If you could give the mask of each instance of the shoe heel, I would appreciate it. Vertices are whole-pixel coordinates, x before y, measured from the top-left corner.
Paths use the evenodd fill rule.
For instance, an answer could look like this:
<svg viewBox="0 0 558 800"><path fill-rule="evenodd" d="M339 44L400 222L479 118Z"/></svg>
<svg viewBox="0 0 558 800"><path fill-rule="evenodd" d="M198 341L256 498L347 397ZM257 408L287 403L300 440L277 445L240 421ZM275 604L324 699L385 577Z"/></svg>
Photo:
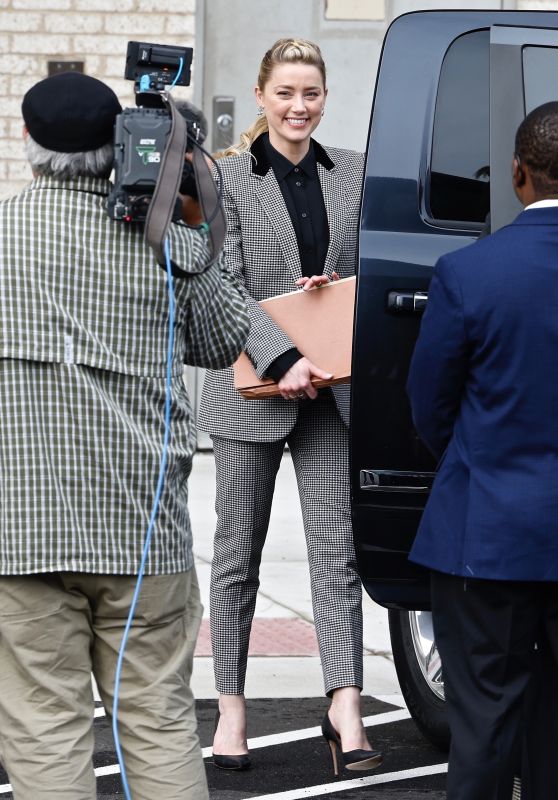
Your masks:
<svg viewBox="0 0 558 800"><path fill-rule="evenodd" d="M328 742L331 752L333 766L334 776L338 777L339 773L337 759L337 747L334 741L328 740Z"/></svg>
<svg viewBox="0 0 558 800"><path fill-rule="evenodd" d="M350 770L364 770L375 769L382 764L383 756L380 751L359 749L346 752L342 750L341 740L330 720L327 712L322 723L322 733L330 747L335 777L339 776L338 760L338 756L341 762L341 766Z"/></svg>

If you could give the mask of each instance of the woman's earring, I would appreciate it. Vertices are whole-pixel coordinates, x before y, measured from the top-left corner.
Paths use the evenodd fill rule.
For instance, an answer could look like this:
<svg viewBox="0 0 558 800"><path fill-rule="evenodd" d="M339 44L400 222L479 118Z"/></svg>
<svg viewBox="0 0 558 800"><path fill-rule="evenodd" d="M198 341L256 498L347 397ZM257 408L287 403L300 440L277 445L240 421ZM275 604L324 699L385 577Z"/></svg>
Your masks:
<svg viewBox="0 0 558 800"><path fill-rule="evenodd" d="M263 106L259 105L258 107L257 116L259 117L263 116L265 110Z"/></svg>
<svg viewBox="0 0 558 800"><path fill-rule="evenodd" d="M325 112L325 108L322 108L321 112L321 116L323 117Z"/></svg>

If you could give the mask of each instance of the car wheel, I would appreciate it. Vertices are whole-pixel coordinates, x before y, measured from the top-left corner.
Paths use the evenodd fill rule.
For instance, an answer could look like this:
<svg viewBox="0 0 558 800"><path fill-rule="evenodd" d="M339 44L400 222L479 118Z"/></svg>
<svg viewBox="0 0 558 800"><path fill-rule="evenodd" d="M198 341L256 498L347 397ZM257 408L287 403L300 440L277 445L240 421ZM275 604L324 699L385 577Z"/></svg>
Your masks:
<svg viewBox="0 0 558 800"><path fill-rule="evenodd" d="M424 736L437 747L443 750L449 750L450 733L445 711L444 690L441 663L434 639L431 613L422 611L405 611L389 610L389 624L393 656L400 687L410 713L417 726Z"/></svg>

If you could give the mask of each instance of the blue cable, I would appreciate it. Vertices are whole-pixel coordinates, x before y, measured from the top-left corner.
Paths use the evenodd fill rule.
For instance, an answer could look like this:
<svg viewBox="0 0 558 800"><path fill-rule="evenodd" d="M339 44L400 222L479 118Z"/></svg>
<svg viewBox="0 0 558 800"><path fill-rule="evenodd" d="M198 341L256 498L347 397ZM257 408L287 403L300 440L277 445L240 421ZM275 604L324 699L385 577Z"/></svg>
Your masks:
<svg viewBox="0 0 558 800"><path fill-rule="evenodd" d="M179 67L176 75L169 89L169 90L173 88L177 83L179 79L183 69L183 59L181 56L179 59Z"/></svg>
<svg viewBox="0 0 558 800"><path fill-rule="evenodd" d="M137 581L119 652L115 676L115 682L112 712L112 727L117 757L120 768L122 783L126 800L131 800L130 792L121 748L118 727L118 712L120 689L121 673L129 632L131 627L143 579L145 567L163 488L166 469L171 425L172 377L172 361L174 342L174 328L175 304L173 280L168 241L167 239L164 244L166 264L169 302L168 343L166 378L166 384L163 449L157 486L148 528L143 549Z"/></svg>
<svg viewBox="0 0 558 800"><path fill-rule="evenodd" d="M147 92L151 87L151 82L150 77L147 73L141 76L139 84L139 92ZM183 69L183 59L181 56L179 59L179 67L176 75L174 79L169 88L169 90L173 88L177 83L179 79Z"/></svg>
<svg viewBox="0 0 558 800"><path fill-rule="evenodd" d="M112 729L118 763L120 768L122 784L126 800L132 800L127 777L120 741L118 725L118 712L120 696L120 688L122 668L130 629L133 621L143 579L145 567L148 555L163 488L168 456L168 447L171 429L172 375L172 366L173 360L175 307L174 288L168 238L164 242L169 304L168 339L164 420L164 431L163 448L157 485L147 532L145 540L135 589L122 639L117 661L112 711ZM181 58L178 72L170 88L177 83L183 68L183 59Z"/></svg>

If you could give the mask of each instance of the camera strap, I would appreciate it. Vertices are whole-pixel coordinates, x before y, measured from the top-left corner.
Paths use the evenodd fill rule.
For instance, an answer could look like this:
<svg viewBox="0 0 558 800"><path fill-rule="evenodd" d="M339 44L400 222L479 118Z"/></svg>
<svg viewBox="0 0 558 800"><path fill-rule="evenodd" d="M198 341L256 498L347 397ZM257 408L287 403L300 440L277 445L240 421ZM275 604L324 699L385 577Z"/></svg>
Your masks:
<svg viewBox="0 0 558 800"><path fill-rule="evenodd" d="M205 159L203 151L198 147L194 147L192 155L193 159L194 173L198 195L198 199L203 217L208 223L212 255L212 263L217 259L222 250L225 239L227 227L224 212L212 173Z"/></svg>
<svg viewBox="0 0 558 800"><path fill-rule="evenodd" d="M187 132L185 119L176 111L175 103L169 92L163 98L171 114L171 128L162 159L156 185L146 218L145 227L145 239L154 252L159 264L165 264L164 244L173 213L180 184L186 146Z"/></svg>
<svg viewBox="0 0 558 800"><path fill-rule="evenodd" d="M145 239L154 252L159 264L165 264L164 243L173 215L181 179L187 140L187 130L186 121L177 110L173 98L169 92L162 96L171 116L171 128L162 159L157 181L145 222ZM217 259L222 249L226 232L226 222L214 180L202 152L198 147L194 147L193 156L194 171L201 209L205 220L209 220L208 211L214 217L209 221L208 228L212 254L211 264ZM177 277L184 277L186 273L173 263L173 274Z"/></svg>

